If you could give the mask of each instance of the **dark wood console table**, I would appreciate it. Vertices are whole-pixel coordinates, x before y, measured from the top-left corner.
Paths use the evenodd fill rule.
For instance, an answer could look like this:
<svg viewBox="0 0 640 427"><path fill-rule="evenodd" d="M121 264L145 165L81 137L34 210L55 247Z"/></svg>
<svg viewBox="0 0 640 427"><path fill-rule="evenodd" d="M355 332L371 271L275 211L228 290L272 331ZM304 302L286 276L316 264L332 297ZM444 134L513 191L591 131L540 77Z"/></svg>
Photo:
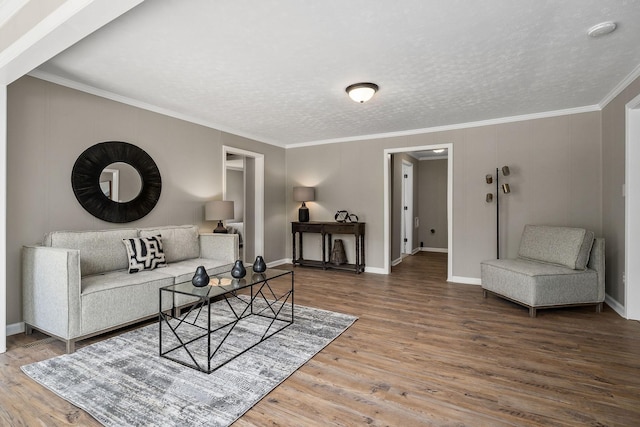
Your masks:
<svg viewBox="0 0 640 427"><path fill-rule="evenodd" d="M365 250L364 246L365 230L365 223L315 222L292 222L292 250L293 254L292 261L293 265L319 267L325 269L332 268L336 269L353 270L357 274L365 271ZM331 254L332 246L332 234L347 234L355 236L355 263L337 265L329 262L327 254ZM303 233L312 233L321 234L322 238L322 260L310 260L304 259L303 252ZM298 235L298 245L296 245L296 235ZM296 248L299 247L299 256L298 256Z"/></svg>

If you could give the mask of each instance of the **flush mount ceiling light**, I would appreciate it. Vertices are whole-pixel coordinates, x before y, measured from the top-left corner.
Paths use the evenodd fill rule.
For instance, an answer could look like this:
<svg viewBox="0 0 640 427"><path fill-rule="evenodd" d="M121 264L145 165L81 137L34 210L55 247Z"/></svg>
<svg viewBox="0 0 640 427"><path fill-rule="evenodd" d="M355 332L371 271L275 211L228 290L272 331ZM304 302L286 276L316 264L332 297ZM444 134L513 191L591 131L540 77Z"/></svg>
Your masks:
<svg viewBox="0 0 640 427"><path fill-rule="evenodd" d="M350 85L346 88L346 92L352 100L359 103L363 103L371 99L376 92L377 92L379 88L377 84L371 83L358 83Z"/></svg>
<svg viewBox="0 0 640 427"><path fill-rule="evenodd" d="M445 149L436 149L432 150L432 151L437 154L441 153L445 151Z"/></svg>
<svg viewBox="0 0 640 427"><path fill-rule="evenodd" d="M603 22L593 26L586 33L591 37L600 37L612 33L617 27L616 23L610 21L606 21L608 22Z"/></svg>

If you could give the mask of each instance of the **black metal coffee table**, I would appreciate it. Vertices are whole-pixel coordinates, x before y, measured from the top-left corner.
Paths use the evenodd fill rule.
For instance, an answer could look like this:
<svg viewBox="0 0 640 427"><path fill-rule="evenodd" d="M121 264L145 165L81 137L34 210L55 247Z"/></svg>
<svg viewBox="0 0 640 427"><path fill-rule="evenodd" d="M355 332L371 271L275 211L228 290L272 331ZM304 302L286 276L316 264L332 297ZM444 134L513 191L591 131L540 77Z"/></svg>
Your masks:
<svg viewBox="0 0 640 427"><path fill-rule="evenodd" d="M190 281L160 288L159 293L159 348L160 356L206 373L210 373L292 324L294 320L294 273L287 270L269 269L263 273L254 273L249 269L244 279L233 279L229 273L211 277L210 285L203 287L194 287ZM162 309L170 305L170 309Z"/></svg>

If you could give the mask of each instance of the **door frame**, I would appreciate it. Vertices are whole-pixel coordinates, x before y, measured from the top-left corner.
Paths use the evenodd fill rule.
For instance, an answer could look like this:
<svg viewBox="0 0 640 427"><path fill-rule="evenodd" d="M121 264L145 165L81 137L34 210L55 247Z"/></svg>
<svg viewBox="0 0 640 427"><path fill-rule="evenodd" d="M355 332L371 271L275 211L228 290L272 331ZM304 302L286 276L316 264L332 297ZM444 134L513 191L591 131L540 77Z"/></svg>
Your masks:
<svg viewBox="0 0 640 427"><path fill-rule="evenodd" d="M626 123L625 136L625 183L624 187L625 205L625 253L623 279L625 292L624 307L624 317L628 319L640 320L640 266L637 262L640 256L640 171L637 167L640 162L640 94L626 104L626 110L625 119Z"/></svg>
<svg viewBox="0 0 640 427"><path fill-rule="evenodd" d="M447 149L447 192L448 252L447 281L451 281L453 276L452 268L454 255L453 234L453 162L454 156L453 143L442 143L422 146L414 146L398 148L392 148L384 149L383 156L383 188L384 192L383 213L384 218L383 225L384 229L383 234L383 249L384 261L383 274L390 274L391 270L391 250L390 246L391 236L391 182L390 178L391 172L391 154L419 151L425 151L443 148Z"/></svg>
<svg viewBox="0 0 640 427"><path fill-rule="evenodd" d="M222 145L222 189L223 199L226 199L227 177L226 179L227 154L234 154L252 158L255 160L255 169L254 184L255 188L254 213L253 217L254 221L254 246L256 254L264 254L264 154L254 152L229 146ZM247 217L247 213L245 209L245 218ZM245 198L246 196L246 187L245 189ZM245 235L245 239L249 237Z"/></svg>
<svg viewBox="0 0 640 427"><path fill-rule="evenodd" d="M401 248L400 255L413 253L413 224L414 201L413 197L414 193L413 186L413 164L403 159L402 162L402 184L401 219ZM411 212L411 220L407 224L407 213ZM409 209L405 209L406 205Z"/></svg>

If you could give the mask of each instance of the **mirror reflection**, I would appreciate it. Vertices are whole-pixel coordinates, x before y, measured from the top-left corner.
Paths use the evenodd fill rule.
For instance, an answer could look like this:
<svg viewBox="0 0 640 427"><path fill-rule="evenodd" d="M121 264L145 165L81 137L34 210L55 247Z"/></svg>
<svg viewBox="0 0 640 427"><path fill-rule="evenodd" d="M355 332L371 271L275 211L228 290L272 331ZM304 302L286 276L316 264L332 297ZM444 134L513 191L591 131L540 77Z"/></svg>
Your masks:
<svg viewBox="0 0 640 427"><path fill-rule="evenodd" d="M132 165L122 162L116 162L108 165L102 172L99 180L101 189L104 195L113 201L123 203L128 202L136 198L140 193L142 189L142 179L138 171Z"/></svg>

